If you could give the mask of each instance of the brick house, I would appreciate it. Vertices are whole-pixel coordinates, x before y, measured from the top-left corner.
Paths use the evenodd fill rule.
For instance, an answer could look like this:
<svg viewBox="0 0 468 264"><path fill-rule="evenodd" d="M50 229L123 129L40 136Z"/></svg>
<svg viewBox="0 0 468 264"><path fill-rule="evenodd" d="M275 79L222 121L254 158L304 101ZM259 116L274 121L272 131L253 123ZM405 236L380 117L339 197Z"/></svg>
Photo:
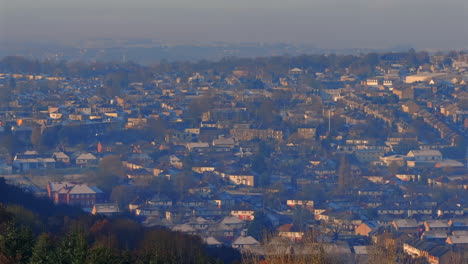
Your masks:
<svg viewBox="0 0 468 264"><path fill-rule="evenodd" d="M47 186L48 197L53 200L57 204L61 204L78 205L82 207L88 208L92 208L96 203L102 203L104 194L98 187L93 186L89 186L85 184L80 184L69 182L49 182Z"/></svg>

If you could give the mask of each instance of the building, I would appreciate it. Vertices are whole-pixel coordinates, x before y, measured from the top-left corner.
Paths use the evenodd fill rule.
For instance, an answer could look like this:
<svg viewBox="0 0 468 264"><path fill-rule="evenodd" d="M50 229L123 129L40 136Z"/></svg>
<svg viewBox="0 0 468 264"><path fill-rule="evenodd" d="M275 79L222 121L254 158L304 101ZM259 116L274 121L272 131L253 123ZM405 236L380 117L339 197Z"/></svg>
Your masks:
<svg viewBox="0 0 468 264"><path fill-rule="evenodd" d="M232 216L235 216L242 220L246 220L249 221L254 220L254 211L249 209L240 209L238 210L232 210L231 213Z"/></svg>
<svg viewBox="0 0 468 264"><path fill-rule="evenodd" d="M436 150L410 150L406 156L407 164L408 167L429 166L433 166L437 163L442 161L442 155L440 151Z"/></svg>
<svg viewBox="0 0 468 264"><path fill-rule="evenodd" d="M98 215L112 216L116 215L120 213L120 210L118 205L114 203L106 203L102 204L94 204L93 208L91 212L94 215L100 214Z"/></svg>
<svg viewBox="0 0 468 264"><path fill-rule="evenodd" d="M397 219L392 222L392 226L398 231L406 233L417 233L418 229L420 226L420 224L414 219Z"/></svg>
<svg viewBox="0 0 468 264"><path fill-rule="evenodd" d="M20 171L18 172L23 172L35 169L55 168L56 160L52 156L48 155L41 155L34 152L26 152L23 154L15 155L12 166L13 170Z"/></svg>
<svg viewBox="0 0 468 264"><path fill-rule="evenodd" d="M271 129L267 129L263 130L259 129L252 129L238 128L234 128L230 130L231 137L232 136L238 140L245 141L247 141L255 139L263 139L261 140L274 139L280 141L283 139L283 135L282 131L278 131Z"/></svg>
<svg viewBox="0 0 468 264"><path fill-rule="evenodd" d="M244 185L253 187L254 185L254 176L252 175L229 175L228 178L230 183L236 185Z"/></svg>
<svg viewBox="0 0 468 264"><path fill-rule="evenodd" d="M57 204L61 204L78 205L85 208L92 208L95 204L100 203L104 200L104 193L97 187L84 184L80 184L71 182L48 182L47 189L48 197L53 200Z"/></svg>
<svg viewBox="0 0 468 264"><path fill-rule="evenodd" d="M314 139L316 136L316 128L298 128L297 131L299 137L301 138L310 139Z"/></svg>
<svg viewBox="0 0 468 264"><path fill-rule="evenodd" d="M287 206L292 207L301 206L306 207L313 208L314 204L314 201L310 200L287 200L286 202Z"/></svg>
<svg viewBox="0 0 468 264"><path fill-rule="evenodd" d="M292 224L285 224L277 228L279 238L280 237L282 237L290 239L292 241L297 242L302 240L304 236L304 232L303 231L298 229L297 227Z"/></svg>
<svg viewBox="0 0 468 264"><path fill-rule="evenodd" d="M89 153L83 153L85 154L80 154L76 159L75 161L76 165L81 166L79 167L84 167L92 165L96 165L98 160L97 159L93 154Z"/></svg>
<svg viewBox="0 0 468 264"><path fill-rule="evenodd" d="M378 222L374 221L367 221L369 222L365 222L361 223L357 228L356 226L355 233L356 235L369 236L370 233L378 228L380 225Z"/></svg>

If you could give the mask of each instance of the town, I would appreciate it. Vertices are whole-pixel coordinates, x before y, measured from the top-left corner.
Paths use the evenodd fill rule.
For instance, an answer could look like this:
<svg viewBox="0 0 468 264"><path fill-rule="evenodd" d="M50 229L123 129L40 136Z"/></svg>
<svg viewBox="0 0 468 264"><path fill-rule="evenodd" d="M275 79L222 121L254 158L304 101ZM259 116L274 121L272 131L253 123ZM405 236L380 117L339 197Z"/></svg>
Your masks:
<svg viewBox="0 0 468 264"><path fill-rule="evenodd" d="M282 56L246 59L226 58L216 62L161 62L149 67L130 62L112 63L89 62L41 61L12 56L3 58L0 63L0 174L7 182L39 197L47 197L55 203L77 206L94 215L131 217L147 227L158 226L200 237L210 247L231 247L250 257L259 256L266 259L287 255L291 258L316 252L319 243L333 263L464 263L468 260L468 55L462 52L438 53L411 50L398 53L371 53L359 55L303 55L294 57Z"/></svg>

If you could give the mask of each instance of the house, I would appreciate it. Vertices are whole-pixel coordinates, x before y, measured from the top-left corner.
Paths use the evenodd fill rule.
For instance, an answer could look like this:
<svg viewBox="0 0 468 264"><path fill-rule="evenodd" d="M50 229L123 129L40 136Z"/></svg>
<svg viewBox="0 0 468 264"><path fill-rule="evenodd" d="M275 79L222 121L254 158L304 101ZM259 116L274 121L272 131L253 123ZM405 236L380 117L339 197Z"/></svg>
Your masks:
<svg viewBox="0 0 468 264"><path fill-rule="evenodd" d="M186 224L190 226L196 230L201 231L207 229L212 223L212 221L209 221L202 217L197 217L188 222Z"/></svg>
<svg viewBox="0 0 468 264"><path fill-rule="evenodd" d="M425 231L441 231L448 232L450 229L449 223L445 220L428 220L424 222L424 225Z"/></svg>
<svg viewBox="0 0 468 264"><path fill-rule="evenodd" d="M316 128L298 128L297 131L298 136L301 138L310 139L314 139L316 136Z"/></svg>
<svg viewBox="0 0 468 264"><path fill-rule="evenodd" d="M464 234L466 235L452 235L447 237L446 242L447 244L454 245L459 245L468 246L468 234Z"/></svg>
<svg viewBox="0 0 468 264"><path fill-rule="evenodd" d="M254 246L258 246L261 244L256 239L251 236L240 236L232 243L232 247L237 249L241 249L248 248Z"/></svg>
<svg viewBox="0 0 468 264"><path fill-rule="evenodd" d="M205 172L211 172L215 171L215 167L209 166L194 166L193 168L192 166L192 171L197 172L195 173L199 173L201 174Z"/></svg>
<svg viewBox="0 0 468 264"><path fill-rule="evenodd" d="M128 209L131 211L135 211L139 207L144 205L145 203L145 201L139 197L136 198L128 204Z"/></svg>
<svg viewBox="0 0 468 264"><path fill-rule="evenodd" d="M373 231L377 229L380 225L378 222L374 221L368 221L362 223L358 226L356 227L355 232L356 235L360 235L369 237L369 234Z"/></svg>
<svg viewBox="0 0 468 264"><path fill-rule="evenodd" d="M429 241L443 243L446 241L447 237L447 232L445 231L426 231L421 235L421 239Z"/></svg>
<svg viewBox="0 0 468 264"><path fill-rule="evenodd" d="M360 264L365 264L369 263L369 256L372 252L373 250L372 246L354 246L353 249L354 249L355 257L355 263Z"/></svg>
<svg viewBox="0 0 468 264"><path fill-rule="evenodd" d="M63 152L54 152L53 154L53 158L58 162L60 162L66 164L70 164L70 157L66 154Z"/></svg>
<svg viewBox="0 0 468 264"><path fill-rule="evenodd" d="M189 189L189 193L192 194L197 194L203 197L206 197L210 195L214 189L210 184L202 183L200 183L195 186L190 188Z"/></svg>
<svg viewBox="0 0 468 264"><path fill-rule="evenodd" d="M203 232L207 235L213 236L218 238L222 238L224 240L232 240L238 232L239 229L233 228L235 227L224 225L226 224L219 223L218 224L207 227L209 228Z"/></svg>
<svg viewBox="0 0 468 264"><path fill-rule="evenodd" d="M208 237L203 239L203 240L205 244L209 247L222 247L223 244L218 240L212 236Z"/></svg>
<svg viewBox="0 0 468 264"><path fill-rule="evenodd" d="M453 257L453 252L450 248L446 246L441 245L440 246L436 246L436 247L431 249L426 257L426 258L430 264L448 264L455 263Z"/></svg>
<svg viewBox="0 0 468 264"><path fill-rule="evenodd" d="M234 209L236 210L231 210L231 213L229 213L233 216L235 216L242 220L247 220L249 221L254 220L254 212L253 210L245 209Z"/></svg>
<svg viewBox="0 0 468 264"><path fill-rule="evenodd" d="M91 208L94 204L103 202L104 194L98 187L93 186L89 186L85 184L80 184L69 182L49 182L47 186L48 197L58 204L61 203L72 205L79 205L86 208Z"/></svg>
<svg viewBox="0 0 468 264"><path fill-rule="evenodd" d="M106 203L102 204L94 204L93 208L91 212L93 215L100 214L98 215L113 216L119 214L120 212L119 206L115 203Z"/></svg>
<svg viewBox="0 0 468 264"><path fill-rule="evenodd" d="M450 226L452 231L457 231L462 230L460 231L467 230L468 230L468 218L463 218L461 219L452 219L448 222Z"/></svg>
<svg viewBox="0 0 468 264"><path fill-rule="evenodd" d="M52 156L48 155L41 155L34 151L28 151L23 154L19 154L15 156L12 165L13 170L17 171L22 172L28 171L34 169L38 169L55 168L56 160Z"/></svg>
<svg viewBox="0 0 468 264"><path fill-rule="evenodd" d="M300 206L313 208L314 204L314 201L310 200L287 200L286 203L287 206L292 207Z"/></svg>
<svg viewBox="0 0 468 264"><path fill-rule="evenodd" d="M169 157L169 161L171 165L175 167L175 168L182 169L183 165L183 163L182 159L178 157L175 155L170 155Z"/></svg>
<svg viewBox="0 0 468 264"><path fill-rule="evenodd" d="M296 226L292 224L285 224L281 226L280 226L277 228L278 236L287 238L295 242L301 241L304 236L304 232L301 230Z"/></svg>
<svg viewBox="0 0 468 264"><path fill-rule="evenodd" d="M406 156L409 160L410 160L418 162L434 162L434 163L442 160L442 155L440 151L436 150L410 150Z"/></svg>
<svg viewBox="0 0 468 264"><path fill-rule="evenodd" d="M145 169L136 169L134 170L129 171L126 173L128 179L148 179L153 177L154 175L147 170Z"/></svg>
<svg viewBox="0 0 468 264"><path fill-rule="evenodd" d="M236 144L235 139L233 138L221 138L217 139L214 139L212 142L213 147L218 151L230 151L235 148Z"/></svg>
<svg viewBox="0 0 468 264"><path fill-rule="evenodd" d="M173 201L168 197L164 195L157 195L147 202L150 205L160 207L172 207L173 203Z"/></svg>
<svg viewBox="0 0 468 264"><path fill-rule="evenodd" d="M128 118L127 122L125 126L127 128L141 128L147 125L148 121L148 119L146 118Z"/></svg>
<svg viewBox="0 0 468 264"><path fill-rule="evenodd" d="M407 254L414 258L424 257L428 257L430 251L438 246L438 244L436 243L426 241L417 239L418 238L415 238L403 243L403 251Z"/></svg>
<svg viewBox="0 0 468 264"><path fill-rule="evenodd" d="M226 193L220 193L222 194L218 194L213 197L212 200L218 207L218 208L222 208L232 206L236 203L235 202L231 195L230 195Z"/></svg>
<svg viewBox="0 0 468 264"><path fill-rule="evenodd" d="M172 231L176 231L186 233L191 235L195 235L197 234L197 230L189 225L187 224L183 224L179 225L175 225L172 229Z"/></svg>
<svg viewBox="0 0 468 264"><path fill-rule="evenodd" d="M393 155L383 156L380 157L380 161L384 163L386 166L395 165L396 165L400 167L406 165L405 156L396 154Z"/></svg>
<svg viewBox="0 0 468 264"><path fill-rule="evenodd" d="M417 215L421 216L424 215L428 216L432 216L433 212L432 207L429 205L418 204L414 204L410 206L407 211L408 217L414 217L412 216Z"/></svg>
<svg viewBox="0 0 468 264"><path fill-rule="evenodd" d="M191 142L186 144L186 148L190 151L194 151L199 152L208 151L210 146L209 145L208 143L204 142Z"/></svg>
<svg viewBox="0 0 468 264"><path fill-rule="evenodd" d="M83 153L78 156L75 161L76 165L81 166L79 167L84 167L92 165L96 165L98 160L97 159L93 154L89 153Z"/></svg>
<svg viewBox="0 0 468 264"><path fill-rule="evenodd" d="M219 222L222 224L226 226L231 227L236 229L240 229L246 226L246 221L241 219L237 216L226 216Z"/></svg>
<svg viewBox="0 0 468 264"><path fill-rule="evenodd" d="M160 214L160 208L161 207L148 204L144 204L135 209L135 215L140 216L153 216L151 217L158 216L159 218Z"/></svg>
<svg viewBox="0 0 468 264"><path fill-rule="evenodd" d="M418 229L420 225L415 219L397 219L393 221L392 222L392 226L398 231L406 233L417 233Z"/></svg>
<svg viewBox="0 0 468 264"><path fill-rule="evenodd" d="M455 204L452 204L447 202L439 206L439 208L437 208L437 216L439 216L450 215L459 217L464 215L464 209Z"/></svg>
<svg viewBox="0 0 468 264"><path fill-rule="evenodd" d="M230 183L236 185L244 185L253 187L254 185L254 176L252 175L229 175L228 178Z"/></svg>

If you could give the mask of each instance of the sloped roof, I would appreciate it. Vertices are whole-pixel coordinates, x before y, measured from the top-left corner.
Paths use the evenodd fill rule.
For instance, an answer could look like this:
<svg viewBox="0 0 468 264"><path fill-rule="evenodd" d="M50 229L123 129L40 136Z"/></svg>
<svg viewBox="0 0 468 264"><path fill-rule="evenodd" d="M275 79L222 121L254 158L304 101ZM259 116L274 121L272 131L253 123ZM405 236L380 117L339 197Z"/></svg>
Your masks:
<svg viewBox="0 0 468 264"><path fill-rule="evenodd" d="M184 224L180 224L182 225L177 225L172 228L173 231L188 232L186 233L191 232L196 232L196 230L192 227L190 225Z"/></svg>
<svg viewBox="0 0 468 264"><path fill-rule="evenodd" d="M399 228L414 228L419 226L419 223L414 219L396 219L398 220L394 220L395 225Z"/></svg>
<svg viewBox="0 0 468 264"><path fill-rule="evenodd" d="M441 152L437 150L412 150L408 152L407 156L442 156Z"/></svg>
<svg viewBox="0 0 468 264"><path fill-rule="evenodd" d="M218 240L215 238L211 236L206 238L205 237L204 242L208 245L222 245L222 243Z"/></svg>
<svg viewBox="0 0 468 264"><path fill-rule="evenodd" d="M68 159L69 157L68 155L63 152L54 152L53 155L55 158L60 159Z"/></svg>
<svg viewBox="0 0 468 264"><path fill-rule="evenodd" d="M76 184L69 182L49 182L49 187L52 192L54 191L58 191L63 188L68 186L72 186Z"/></svg>
<svg viewBox="0 0 468 264"><path fill-rule="evenodd" d="M431 256L440 257L444 255L446 253L450 251L450 249L448 247L440 245L441 246L436 246L436 247L430 250L429 255Z"/></svg>
<svg viewBox="0 0 468 264"><path fill-rule="evenodd" d="M449 240L453 243L451 244L468 244L468 235L452 235L447 238L447 240L451 239Z"/></svg>
<svg viewBox="0 0 468 264"><path fill-rule="evenodd" d="M102 193L102 191L98 188L93 186L89 186L84 184L76 184L78 185L74 185L69 192L71 194L91 194Z"/></svg>
<svg viewBox="0 0 468 264"><path fill-rule="evenodd" d="M94 207L97 213L111 213L120 212L120 210L117 204L113 203L109 203L111 204L95 204Z"/></svg>
<svg viewBox="0 0 468 264"><path fill-rule="evenodd" d="M423 237L427 239L428 238L447 238L447 232L441 231L436 231L430 230L432 231L428 231L424 232Z"/></svg>
<svg viewBox="0 0 468 264"><path fill-rule="evenodd" d="M367 221L363 224L366 224L369 228L374 229L379 226L381 225L376 221Z"/></svg>
<svg viewBox="0 0 468 264"><path fill-rule="evenodd" d="M251 236L240 236L231 244L236 245L260 245L260 244L256 239Z"/></svg>
<svg viewBox="0 0 468 264"><path fill-rule="evenodd" d="M89 153L82 153L84 154L80 154L76 159L83 160L95 160L97 159L93 154Z"/></svg>
<svg viewBox="0 0 468 264"><path fill-rule="evenodd" d="M370 247L372 246L354 246L353 248L356 255L369 255Z"/></svg>
<svg viewBox="0 0 468 264"><path fill-rule="evenodd" d="M429 221L425 221L425 225L426 224L431 228L448 228L449 226L448 222L445 220L427 220Z"/></svg>
<svg viewBox="0 0 468 264"><path fill-rule="evenodd" d="M220 222L223 224L228 225L237 224L241 224L245 223L245 221L240 219L239 217L233 216L227 216Z"/></svg>

